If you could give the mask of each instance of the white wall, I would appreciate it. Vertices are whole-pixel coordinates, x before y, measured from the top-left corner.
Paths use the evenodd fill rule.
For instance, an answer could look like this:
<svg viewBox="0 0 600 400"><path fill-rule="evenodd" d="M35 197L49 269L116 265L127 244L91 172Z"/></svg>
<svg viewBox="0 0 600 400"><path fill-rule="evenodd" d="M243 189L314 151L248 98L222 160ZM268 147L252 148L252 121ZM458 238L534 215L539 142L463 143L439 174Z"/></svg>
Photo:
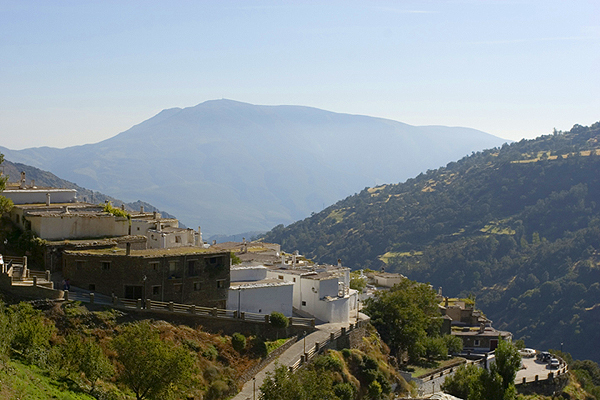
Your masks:
<svg viewBox="0 0 600 400"><path fill-rule="evenodd" d="M256 313L269 314L274 311L282 313L288 317L292 317L292 305L293 285L286 284L276 285L252 286L244 288L230 288L228 296L227 309Z"/></svg>
<svg viewBox="0 0 600 400"><path fill-rule="evenodd" d="M31 222L31 228L41 239L54 240L75 239L88 238L111 237L128 235L129 225L128 219L109 215L62 214L64 215L42 216L29 216L25 217Z"/></svg>
<svg viewBox="0 0 600 400"><path fill-rule="evenodd" d="M50 192L50 203L70 203L75 202L76 196L76 189L45 189L47 190L39 189L7 189L1 194L4 196L11 199L14 204L46 204L46 194Z"/></svg>
<svg viewBox="0 0 600 400"><path fill-rule="evenodd" d="M267 278L267 274L268 268L261 266L244 267L238 266L232 266L230 269L230 282L238 282L255 281L262 280Z"/></svg>

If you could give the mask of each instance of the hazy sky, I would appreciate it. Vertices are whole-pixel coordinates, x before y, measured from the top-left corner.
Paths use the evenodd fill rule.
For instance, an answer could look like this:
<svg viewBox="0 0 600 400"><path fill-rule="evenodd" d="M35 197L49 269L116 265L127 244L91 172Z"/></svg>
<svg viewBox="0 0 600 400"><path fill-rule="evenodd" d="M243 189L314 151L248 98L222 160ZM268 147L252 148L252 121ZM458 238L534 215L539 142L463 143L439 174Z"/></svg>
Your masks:
<svg viewBox="0 0 600 400"><path fill-rule="evenodd" d="M311 106L337 112L384 117L415 125L470 126L513 141L549 133L555 128L566 131L574 124L589 125L600 119L600 1L271 1L119 1L0 0L0 144L13 149L42 146L62 147L100 141L121 132L167 108L192 106L207 100L223 98L265 105L288 104Z"/></svg>

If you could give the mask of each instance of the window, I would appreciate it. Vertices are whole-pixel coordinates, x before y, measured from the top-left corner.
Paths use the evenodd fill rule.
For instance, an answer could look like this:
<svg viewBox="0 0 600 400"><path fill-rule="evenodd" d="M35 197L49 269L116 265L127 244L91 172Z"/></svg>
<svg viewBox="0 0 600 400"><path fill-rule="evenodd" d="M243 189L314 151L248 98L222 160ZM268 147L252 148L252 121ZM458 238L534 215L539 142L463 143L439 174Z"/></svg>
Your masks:
<svg viewBox="0 0 600 400"><path fill-rule="evenodd" d="M296 278L293 278L293 282L296 282Z"/></svg>
<svg viewBox="0 0 600 400"><path fill-rule="evenodd" d="M150 262L149 265L152 270L157 271L159 268L160 263L158 262Z"/></svg>
<svg viewBox="0 0 600 400"><path fill-rule="evenodd" d="M278 275L278 279L283 280L284 280L284 276L282 275Z"/></svg>
<svg viewBox="0 0 600 400"><path fill-rule="evenodd" d="M76 262L76 270L81 271L85 267L86 261L78 260Z"/></svg>
<svg viewBox="0 0 600 400"><path fill-rule="evenodd" d="M176 273L178 269L179 263L178 261L169 261L169 272L170 274L174 274Z"/></svg>
<svg viewBox="0 0 600 400"><path fill-rule="evenodd" d="M200 291L202 288L202 282L194 282L193 285L193 290L196 291Z"/></svg>
<svg viewBox="0 0 600 400"><path fill-rule="evenodd" d="M212 266L213 265L217 263L217 257L211 257L209 258L209 262Z"/></svg>
<svg viewBox="0 0 600 400"><path fill-rule="evenodd" d="M480 341L479 339L475 339L474 342L474 346L480 346Z"/></svg>
<svg viewBox="0 0 600 400"><path fill-rule="evenodd" d="M302 301L302 306L306 306L306 301Z"/></svg>
<svg viewBox="0 0 600 400"><path fill-rule="evenodd" d="M197 274L195 267L196 261L197 260L189 260L188 263L188 276L196 276Z"/></svg>
<svg viewBox="0 0 600 400"><path fill-rule="evenodd" d="M160 291L161 287L160 285L156 286L152 286L152 294L155 295L160 295Z"/></svg>
<svg viewBox="0 0 600 400"><path fill-rule="evenodd" d="M137 231L141 230L139 229L141 228L137 227Z"/></svg>
<svg viewBox="0 0 600 400"><path fill-rule="evenodd" d="M222 279L220 280L215 281L217 282L217 288L221 289L224 288L225 288L225 280Z"/></svg>
<svg viewBox="0 0 600 400"><path fill-rule="evenodd" d="M181 238L180 236L176 236L175 239L175 243L181 243Z"/></svg>
<svg viewBox="0 0 600 400"><path fill-rule="evenodd" d="M105 270L110 270L110 262L106 261L102 261L101 264L101 269L107 271Z"/></svg>
<svg viewBox="0 0 600 400"><path fill-rule="evenodd" d="M182 284L180 283L178 283L173 285L173 291L176 293L181 293L182 289Z"/></svg>

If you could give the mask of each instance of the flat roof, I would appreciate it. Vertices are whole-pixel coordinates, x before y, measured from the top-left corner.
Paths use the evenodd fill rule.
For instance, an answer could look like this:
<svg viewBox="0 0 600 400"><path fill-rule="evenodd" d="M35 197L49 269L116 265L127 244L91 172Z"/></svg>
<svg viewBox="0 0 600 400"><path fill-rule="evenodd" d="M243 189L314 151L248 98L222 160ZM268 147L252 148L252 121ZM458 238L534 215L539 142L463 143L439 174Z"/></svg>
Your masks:
<svg viewBox="0 0 600 400"><path fill-rule="evenodd" d="M229 252L219 251L197 247L193 247L183 247L163 249L156 249L134 250L130 250L130 257L144 257L144 258L173 256L193 254L229 254ZM126 249L112 247L114 248L102 249L70 250L64 251L69 254L91 255L114 256L126 256Z"/></svg>
<svg viewBox="0 0 600 400"><path fill-rule="evenodd" d="M252 281L230 281L230 289L236 290L258 288L265 287L286 286L290 286L294 284L293 282L288 282L273 278L262 279L264 280Z"/></svg>

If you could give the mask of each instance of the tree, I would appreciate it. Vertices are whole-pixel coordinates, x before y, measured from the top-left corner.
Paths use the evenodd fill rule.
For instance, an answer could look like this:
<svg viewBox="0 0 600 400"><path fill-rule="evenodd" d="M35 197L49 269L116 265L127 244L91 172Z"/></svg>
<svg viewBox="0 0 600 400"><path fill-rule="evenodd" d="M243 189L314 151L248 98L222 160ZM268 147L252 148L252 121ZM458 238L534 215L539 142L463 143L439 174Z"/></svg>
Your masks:
<svg viewBox="0 0 600 400"><path fill-rule="evenodd" d="M466 367L463 366L459 367L455 374L447 378L442 386L442 390L457 397L469 400L511 400L515 399L516 393L514 382L518 369L520 368L521 358L515 346L511 343L507 341L499 340L499 345L495 352L495 362L491 364L489 371L478 367L472 364Z"/></svg>
<svg viewBox="0 0 600 400"><path fill-rule="evenodd" d="M232 335L231 342L232 340L232 346L236 351L241 352L246 346L246 340L245 336L237 332Z"/></svg>
<svg viewBox="0 0 600 400"><path fill-rule="evenodd" d="M311 369L301 369L293 373L289 372L288 368L284 366L279 366L272 372L268 372L266 377L260 388L263 400L337 400L338 398L334 392L333 387L333 382L329 374L321 373Z"/></svg>
<svg viewBox="0 0 600 400"><path fill-rule="evenodd" d="M272 327L278 329L283 328L287 328L289 324L289 320L284 314L275 311L270 314L270 316L269 320Z"/></svg>
<svg viewBox="0 0 600 400"><path fill-rule="evenodd" d="M180 399L187 389L195 368L193 358L187 350L169 341L161 340L157 331L146 321L126 326L121 334L113 340L113 345L117 353L117 359L122 366L120 370L119 380L133 391L137 400L146 399L163 399L178 395Z"/></svg>
<svg viewBox="0 0 600 400"><path fill-rule="evenodd" d="M521 364L521 357L516 347L511 342L499 339L499 344L495 351L495 363L491 366L490 371L498 373L502 380L502 387L505 392L512 386L514 386L514 381Z"/></svg>
<svg viewBox="0 0 600 400"><path fill-rule="evenodd" d="M398 355L401 360L404 352L408 353L409 359L416 360L424 351L423 342L429 331L433 333L439 328L440 319L434 318L439 316L438 306L435 292L429 285L405 279L388 291L377 291L374 298L367 299L363 311L371 317L371 322L379 332L382 338Z"/></svg>
<svg viewBox="0 0 600 400"><path fill-rule="evenodd" d="M49 348L49 342L55 330L54 324L45 318L40 310L34 309L32 305L28 303L21 302L10 306L8 312L10 324L12 327L12 339L10 343L12 350L24 356L26 360L39 364L45 362L45 357Z"/></svg>
<svg viewBox="0 0 600 400"><path fill-rule="evenodd" d="M441 387L442 390L447 393L462 399L474 400L479 398L479 394L481 390L481 375L484 370L473 364L466 365L461 365L454 374L447 377Z"/></svg>
<svg viewBox="0 0 600 400"><path fill-rule="evenodd" d="M0 196L0 216L6 212L10 211L11 210L13 206L13 201L1 195ZM8 181L8 176L0 176L0 193L5 190L7 179ZM0 165L3 163L4 159L4 155L0 153Z"/></svg>

